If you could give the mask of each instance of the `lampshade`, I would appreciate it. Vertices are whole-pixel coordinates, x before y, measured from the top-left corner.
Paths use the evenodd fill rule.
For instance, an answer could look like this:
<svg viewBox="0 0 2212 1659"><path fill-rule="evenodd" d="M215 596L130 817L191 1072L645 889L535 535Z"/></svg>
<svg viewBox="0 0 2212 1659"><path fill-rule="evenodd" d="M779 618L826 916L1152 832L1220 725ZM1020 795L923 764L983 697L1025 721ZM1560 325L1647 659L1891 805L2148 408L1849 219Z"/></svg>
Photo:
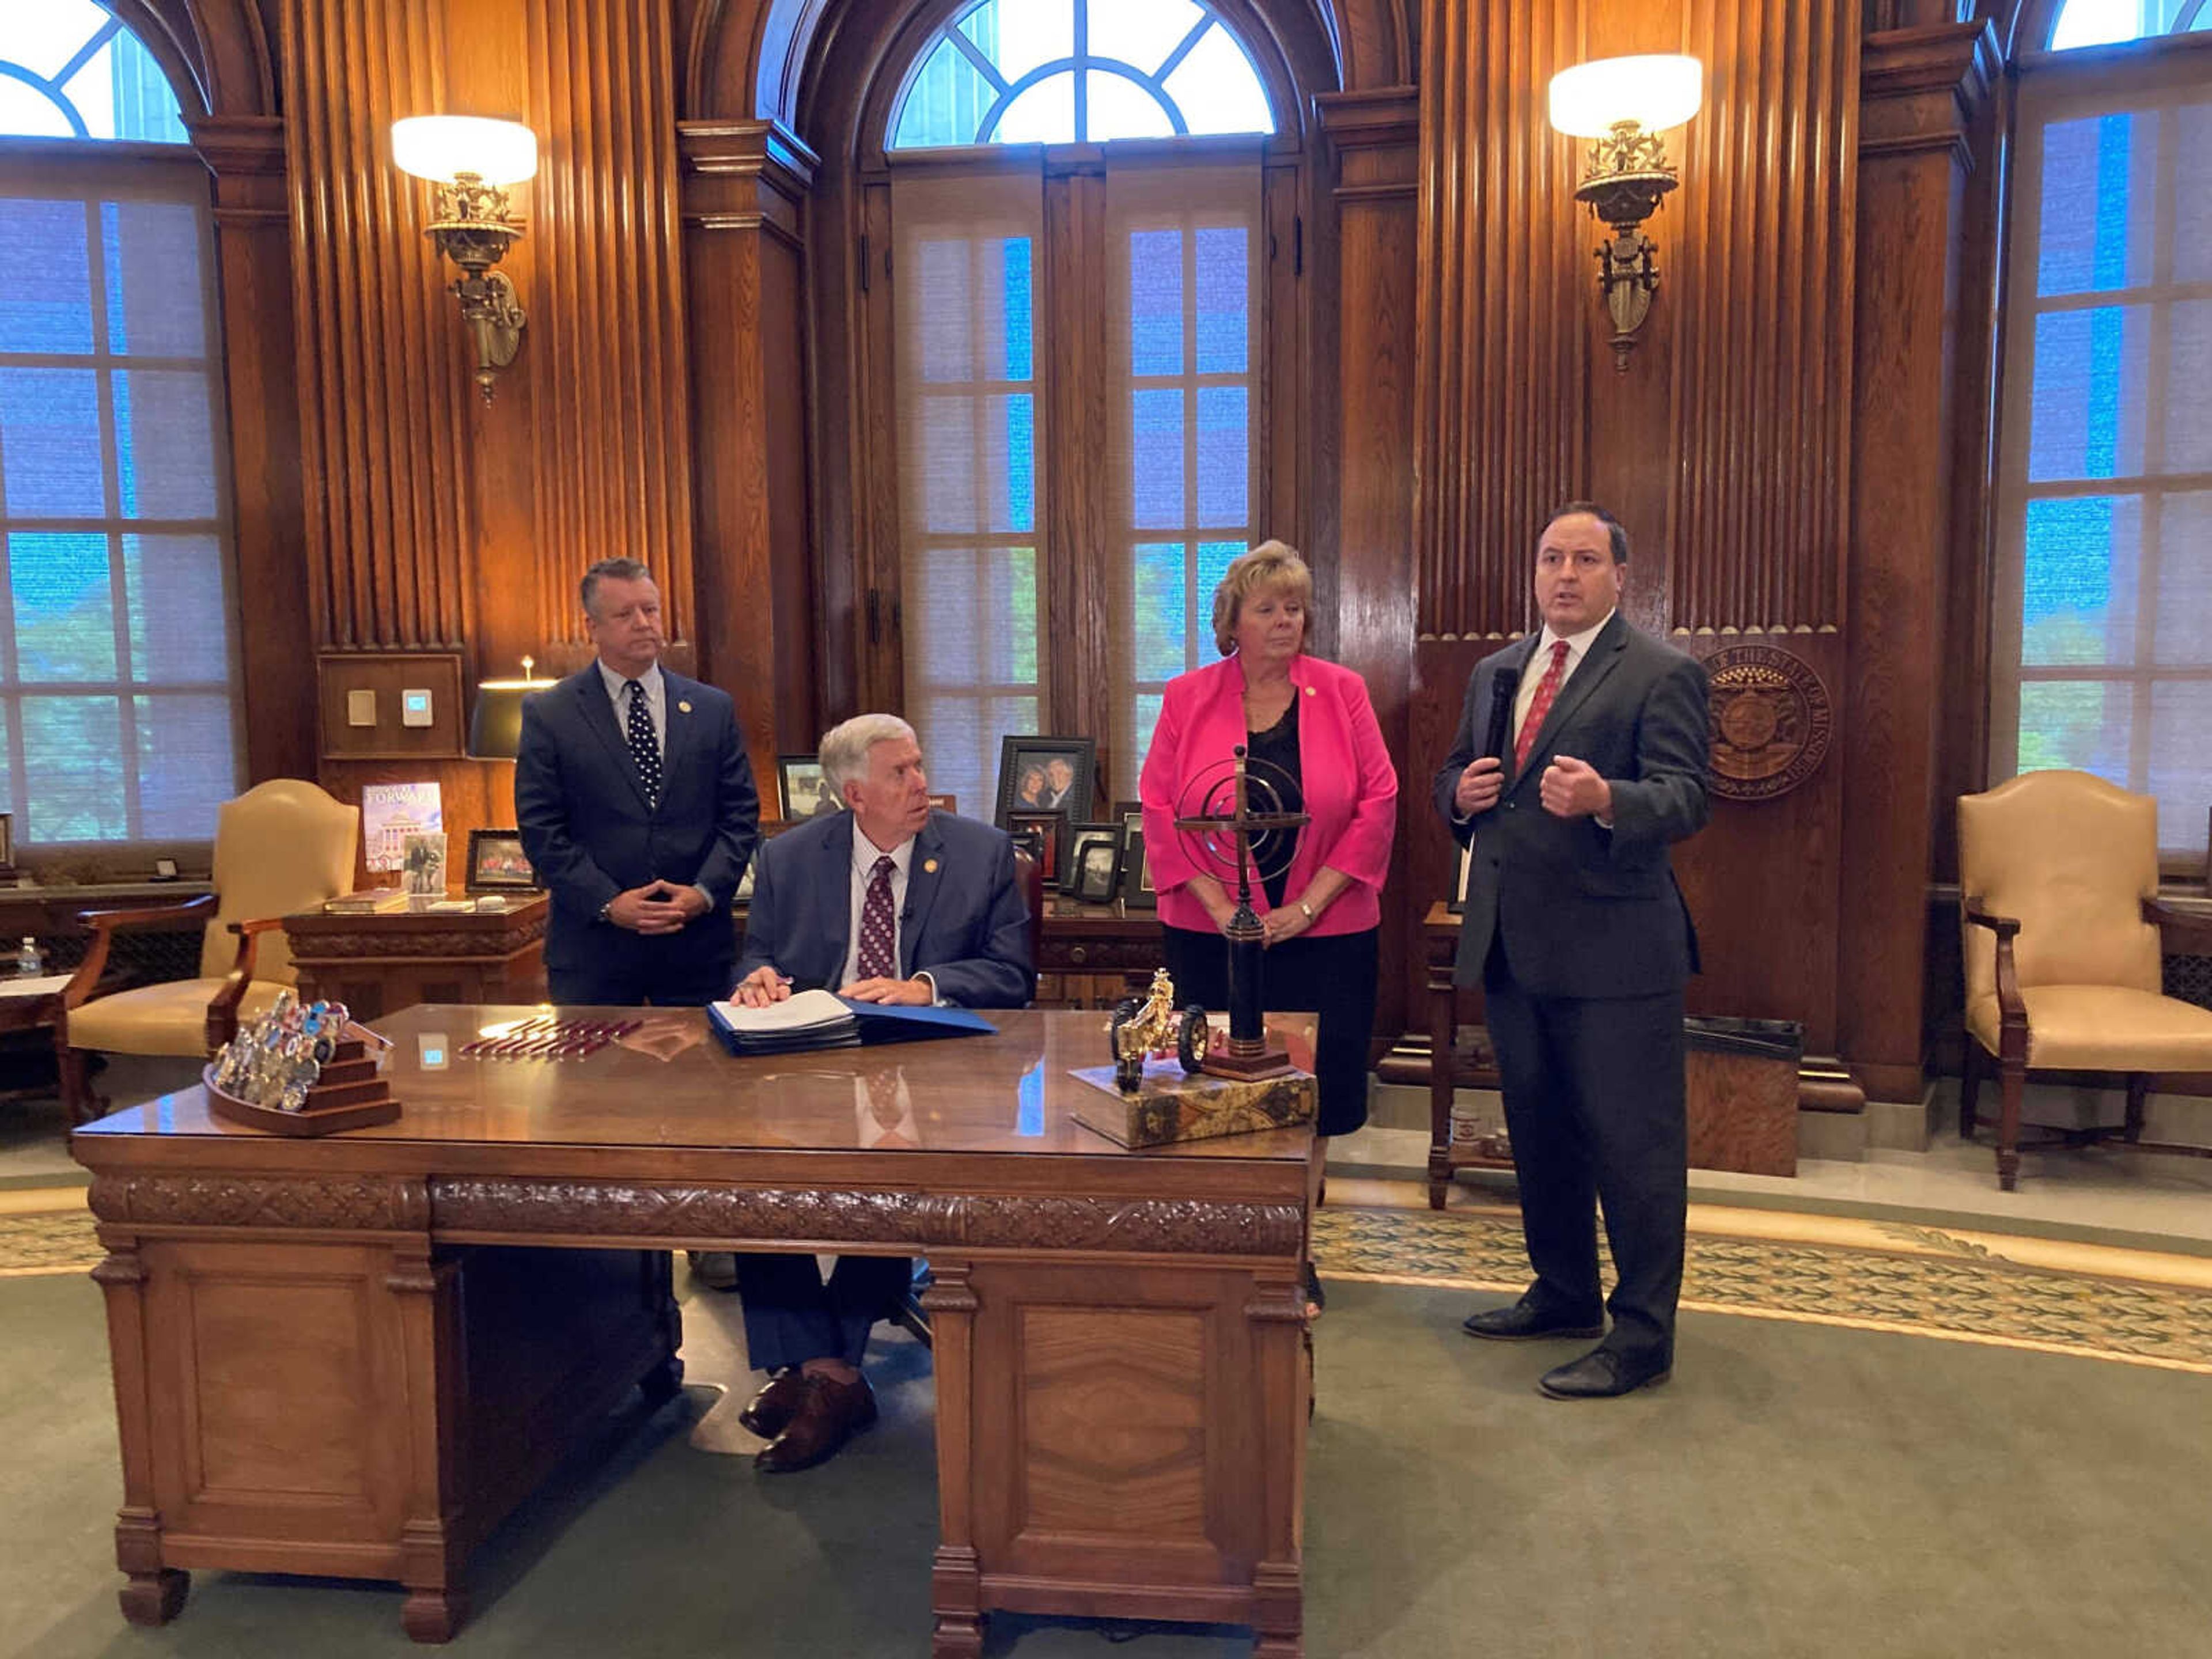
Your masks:
<svg viewBox="0 0 2212 1659"><path fill-rule="evenodd" d="M537 140L531 128L519 122L473 117L432 115L407 118L393 123L392 133L394 161L404 173L440 183L449 182L463 173L473 173L489 185L503 186L531 179L537 169Z"/></svg>
<svg viewBox="0 0 2212 1659"><path fill-rule="evenodd" d="M514 759L518 754L524 704L529 696L551 688L555 681L526 678L479 682L471 715L467 745L469 757L483 759Z"/></svg>
<svg viewBox="0 0 2212 1659"><path fill-rule="evenodd" d="M1697 58L1683 55L1652 54L1597 60L1561 71L1549 83L1549 118L1552 127L1565 134L1593 139L1607 137L1617 124L1631 120L1650 133L1681 125L1696 113L1702 101L1703 64Z"/></svg>

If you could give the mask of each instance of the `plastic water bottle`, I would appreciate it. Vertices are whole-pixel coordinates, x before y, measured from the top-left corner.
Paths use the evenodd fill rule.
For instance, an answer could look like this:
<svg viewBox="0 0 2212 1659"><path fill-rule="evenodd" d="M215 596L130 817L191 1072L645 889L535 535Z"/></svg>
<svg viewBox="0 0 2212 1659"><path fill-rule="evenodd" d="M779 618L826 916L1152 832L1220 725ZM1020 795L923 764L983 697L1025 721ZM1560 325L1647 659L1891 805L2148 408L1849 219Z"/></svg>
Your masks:
<svg viewBox="0 0 2212 1659"><path fill-rule="evenodd" d="M38 976L42 973L43 963L34 936L27 935L22 937L16 959L16 973L18 977L30 978Z"/></svg>

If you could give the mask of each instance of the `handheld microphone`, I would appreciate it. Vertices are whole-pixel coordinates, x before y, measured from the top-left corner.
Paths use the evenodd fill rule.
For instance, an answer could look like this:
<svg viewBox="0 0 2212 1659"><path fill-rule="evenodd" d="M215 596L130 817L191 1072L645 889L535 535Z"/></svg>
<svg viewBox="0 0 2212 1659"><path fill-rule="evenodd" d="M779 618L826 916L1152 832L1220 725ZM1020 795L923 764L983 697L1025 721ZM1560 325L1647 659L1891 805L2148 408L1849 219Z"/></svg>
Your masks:
<svg viewBox="0 0 2212 1659"><path fill-rule="evenodd" d="M1508 751L1513 706L1517 694L1521 670L1506 664L1494 671L1484 755L1503 760Z"/></svg>

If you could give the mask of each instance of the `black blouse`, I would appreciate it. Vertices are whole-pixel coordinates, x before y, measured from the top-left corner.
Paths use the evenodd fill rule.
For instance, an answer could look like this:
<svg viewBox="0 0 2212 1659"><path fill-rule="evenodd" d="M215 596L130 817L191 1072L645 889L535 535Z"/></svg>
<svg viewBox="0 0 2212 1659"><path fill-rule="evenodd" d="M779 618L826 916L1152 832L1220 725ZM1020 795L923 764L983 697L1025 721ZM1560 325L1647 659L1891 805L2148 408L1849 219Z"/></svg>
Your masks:
<svg viewBox="0 0 2212 1659"><path fill-rule="evenodd" d="M1274 725L1262 732L1247 732L1248 758L1267 763L1275 771L1254 770L1269 780L1285 796L1279 805L1282 811L1297 814L1304 811L1298 734L1298 699L1294 696L1284 714ZM1279 909L1284 904L1290 867L1295 854L1297 830L1273 831L1253 838L1253 857L1270 906ZM1264 799L1254 799L1252 810L1262 810Z"/></svg>

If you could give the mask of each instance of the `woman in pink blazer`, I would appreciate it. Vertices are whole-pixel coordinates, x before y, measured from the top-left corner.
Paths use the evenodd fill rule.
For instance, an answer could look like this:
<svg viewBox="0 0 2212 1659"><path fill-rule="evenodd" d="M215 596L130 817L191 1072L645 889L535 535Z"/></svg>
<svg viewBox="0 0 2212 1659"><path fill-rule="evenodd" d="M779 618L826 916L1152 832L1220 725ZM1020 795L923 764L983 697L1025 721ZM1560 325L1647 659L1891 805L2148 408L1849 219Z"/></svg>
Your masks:
<svg viewBox="0 0 2212 1659"><path fill-rule="evenodd" d="M1366 1119L1366 1069L1375 1011L1380 896L1391 855L1398 783L1363 680L1358 674L1304 652L1313 583L1308 566L1285 544L1269 540L1237 559L1213 596L1213 633L1223 659L1170 680L1140 777L1145 837L1165 936L1164 957L1181 999L1225 1007L1227 953L1222 933L1236 909L1234 888L1194 863L1172 823L1194 779L1230 760L1237 744L1289 774L1298 801L1289 808L1311 815L1286 860L1267 860L1275 873L1251 895L1267 932L1264 989L1268 1010L1317 1012L1318 1131L1326 1137L1357 1130Z"/></svg>

